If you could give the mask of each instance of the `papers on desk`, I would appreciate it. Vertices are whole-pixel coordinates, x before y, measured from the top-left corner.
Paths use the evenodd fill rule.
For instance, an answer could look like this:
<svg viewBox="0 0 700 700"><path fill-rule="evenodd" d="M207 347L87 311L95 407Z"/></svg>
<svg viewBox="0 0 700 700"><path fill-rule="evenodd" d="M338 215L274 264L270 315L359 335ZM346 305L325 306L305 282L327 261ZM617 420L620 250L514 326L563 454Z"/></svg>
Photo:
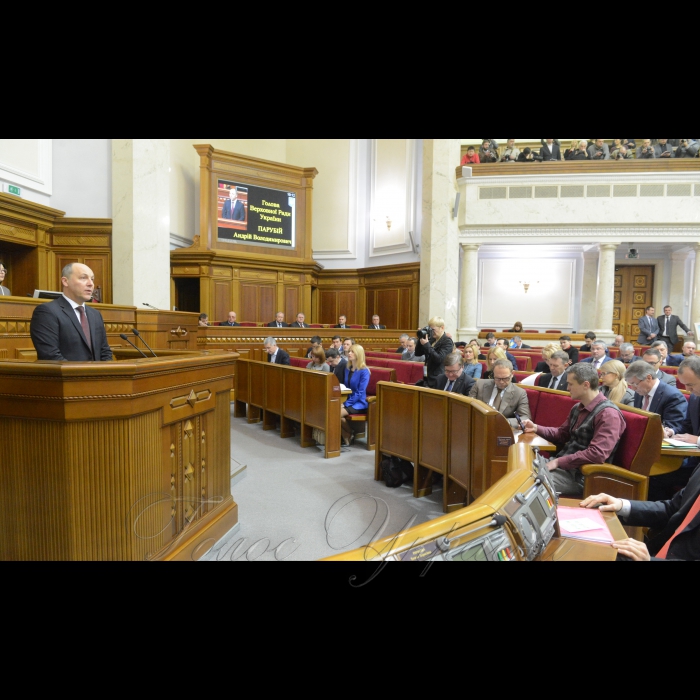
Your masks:
<svg viewBox="0 0 700 700"><path fill-rule="evenodd" d="M342 383L340 383L340 388L342 393L342 391L346 391L348 390L346 386Z"/></svg>
<svg viewBox="0 0 700 700"><path fill-rule="evenodd" d="M600 510L562 506L558 506L557 511L562 537L605 543L613 543L614 539Z"/></svg>
<svg viewBox="0 0 700 700"><path fill-rule="evenodd" d="M683 449L698 450L698 446L689 443L674 439L670 438L665 438L662 444L662 448Z"/></svg>

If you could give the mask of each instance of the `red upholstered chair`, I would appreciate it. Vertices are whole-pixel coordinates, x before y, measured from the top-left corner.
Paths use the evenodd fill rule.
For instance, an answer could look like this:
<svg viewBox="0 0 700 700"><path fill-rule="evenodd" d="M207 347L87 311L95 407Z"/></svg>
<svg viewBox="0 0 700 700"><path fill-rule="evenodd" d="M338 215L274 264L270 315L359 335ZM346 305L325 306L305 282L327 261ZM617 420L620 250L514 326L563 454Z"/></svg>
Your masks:
<svg viewBox="0 0 700 700"><path fill-rule="evenodd" d="M348 328L353 329L363 329L363 326L361 325L349 325Z"/></svg>
<svg viewBox="0 0 700 700"><path fill-rule="evenodd" d="M618 357L619 353L619 348L614 348L610 347L612 348L608 348L608 352L609 356L611 359L615 359Z"/></svg>
<svg viewBox="0 0 700 700"><path fill-rule="evenodd" d="M513 380L515 383L519 383L531 376L534 374L530 372L516 371L514 373L514 380Z"/></svg>
<svg viewBox="0 0 700 700"><path fill-rule="evenodd" d="M213 322L215 323L209 325L217 326L221 326L221 322Z"/></svg>
<svg viewBox="0 0 700 700"><path fill-rule="evenodd" d="M555 329L553 330L547 330L546 333L559 334L563 333L562 332L561 330Z"/></svg>
<svg viewBox="0 0 700 700"><path fill-rule="evenodd" d="M487 361L479 360L480 365L481 363L482 369L482 378L488 371L488 365Z"/></svg>
<svg viewBox="0 0 700 700"><path fill-rule="evenodd" d="M579 361L581 361L589 357L591 357L591 353L589 352L579 352Z"/></svg>
<svg viewBox="0 0 700 700"><path fill-rule="evenodd" d="M488 333L491 332L495 333L498 331L495 329L488 328L484 329L480 329L482 330L480 332L484 333Z"/></svg>
<svg viewBox="0 0 700 700"><path fill-rule="evenodd" d="M532 372L532 364L530 356L516 355L514 354L517 364L517 368L519 371L523 371Z"/></svg>
<svg viewBox="0 0 700 700"><path fill-rule="evenodd" d="M240 325L242 327L257 327L258 324L253 322L241 322Z"/></svg>
<svg viewBox="0 0 700 700"><path fill-rule="evenodd" d="M539 333L539 330L524 330L523 333Z"/></svg>
<svg viewBox="0 0 700 700"><path fill-rule="evenodd" d="M292 357L290 356L290 365L294 367L305 369L310 361L308 358Z"/></svg>
<svg viewBox="0 0 700 700"><path fill-rule="evenodd" d="M400 383L414 385L424 377L424 364L416 362L407 362L399 360L384 359L384 367L396 370L396 381Z"/></svg>
<svg viewBox="0 0 700 700"><path fill-rule="evenodd" d="M322 324L309 324L309 327L312 328L324 328L324 325Z"/></svg>

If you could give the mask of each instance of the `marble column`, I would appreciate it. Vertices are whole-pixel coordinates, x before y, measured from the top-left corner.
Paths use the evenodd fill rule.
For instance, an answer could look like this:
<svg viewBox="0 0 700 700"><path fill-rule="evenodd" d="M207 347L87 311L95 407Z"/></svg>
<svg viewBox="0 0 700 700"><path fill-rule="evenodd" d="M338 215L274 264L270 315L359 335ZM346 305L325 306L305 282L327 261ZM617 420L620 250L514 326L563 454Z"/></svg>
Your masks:
<svg viewBox="0 0 700 700"><path fill-rule="evenodd" d="M115 304L143 307L144 302L164 310L170 310L170 175L170 139L112 139L113 256L113 296Z"/></svg>
<svg viewBox="0 0 700 700"><path fill-rule="evenodd" d="M434 316L444 317L447 331L455 335L458 326L459 260L459 231L457 219L452 216L456 195L458 190L455 175L455 170L460 160L460 139L423 139L423 184L420 295L419 325L424 325Z"/></svg>
<svg viewBox="0 0 700 700"><path fill-rule="evenodd" d="M481 246L474 244L460 244L463 252L461 285L460 310L460 325L458 333L458 340L468 341L473 338L477 338L479 331L477 327L478 274L478 251Z"/></svg>
<svg viewBox="0 0 700 700"><path fill-rule="evenodd" d="M690 327L691 300L686 298L685 292L686 286L686 264L690 253L686 252L677 252L671 254L671 277L668 303L673 309L673 313L679 316L684 323ZM657 312L658 317L664 312L660 307ZM681 336L685 333L680 327L678 330Z"/></svg>
<svg viewBox="0 0 700 700"><path fill-rule="evenodd" d="M579 333L585 333L593 329L596 325L596 304L598 277L598 263L599 255L597 251L588 251L583 254L584 261L583 272L582 290L579 321L577 329Z"/></svg>
<svg viewBox="0 0 700 700"><path fill-rule="evenodd" d="M688 325L692 324L694 330L694 323L700 323L700 244L695 244L694 247L695 253L694 276L694 280L692 300L692 306L690 310L690 315L692 316ZM696 343L700 342L700 338L695 338Z"/></svg>
<svg viewBox="0 0 700 700"><path fill-rule="evenodd" d="M608 343L613 342L615 335L612 329L614 297L615 252L620 243L605 243L600 245L600 257L598 269L598 281L596 311L596 326L595 331L597 338Z"/></svg>

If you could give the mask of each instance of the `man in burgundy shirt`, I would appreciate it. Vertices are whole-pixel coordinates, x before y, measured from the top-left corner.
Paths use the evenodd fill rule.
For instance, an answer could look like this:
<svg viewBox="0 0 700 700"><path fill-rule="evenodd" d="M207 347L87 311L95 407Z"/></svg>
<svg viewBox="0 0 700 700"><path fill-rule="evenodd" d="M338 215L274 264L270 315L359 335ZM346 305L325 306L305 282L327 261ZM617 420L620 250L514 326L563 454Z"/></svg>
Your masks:
<svg viewBox="0 0 700 700"><path fill-rule="evenodd" d="M590 364L577 363L568 371L568 388L572 398L580 402L574 406L567 421L558 428L541 427L528 420L523 421L526 433L534 433L558 445L564 445L547 464L555 489L564 496L579 497L583 495L583 474L579 468L586 464L601 464L609 461L626 428L625 421L619 409L598 391L599 382L598 371Z"/></svg>

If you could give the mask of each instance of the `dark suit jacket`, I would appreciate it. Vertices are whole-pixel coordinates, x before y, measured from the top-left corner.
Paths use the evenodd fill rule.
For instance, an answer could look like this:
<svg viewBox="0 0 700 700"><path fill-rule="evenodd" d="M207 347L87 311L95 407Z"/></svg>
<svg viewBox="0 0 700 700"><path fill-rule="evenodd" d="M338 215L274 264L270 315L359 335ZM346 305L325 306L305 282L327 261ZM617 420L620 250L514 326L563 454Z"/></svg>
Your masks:
<svg viewBox="0 0 700 700"><path fill-rule="evenodd" d="M67 299L62 296L53 301L37 306L33 312L30 328L31 337L39 360L92 361L111 361L113 357L107 341L105 328L101 313L86 305L86 315L90 329L92 349L90 349L76 314Z"/></svg>
<svg viewBox="0 0 700 700"><path fill-rule="evenodd" d="M463 372L461 376L456 380L451 392L463 395L468 397L469 393L477 381L473 378L468 376ZM436 390L444 391L448 383L447 375L440 375L437 380Z"/></svg>
<svg viewBox="0 0 700 700"><path fill-rule="evenodd" d="M568 355L571 361L572 365L578 363L579 355L579 349L572 346L567 350L562 351Z"/></svg>
<svg viewBox="0 0 700 700"><path fill-rule="evenodd" d="M520 348L510 348L510 350L519 351L517 350L524 349L522 350L528 349L532 349L531 346L528 345L523 343Z"/></svg>
<svg viewBox="0 0 700 700"><path fill-rule="evenodd" d="M673 367L673 366L678 367L686 358L683 354L679 354L677 355L668 355L666 361L666 365Z"/></svg>
<svg viewBox="0 0 700 700"><path fill-rule="evenodd" d="M592 356L589 357L579 361L582 363L593 363L596 359ZM606 349L606 354L603 359L603 364L602 362L601 366L611 359Z"/></svg>
<svg viewBox="0 0 700 700"><path fill-rule="evenodd" d="M338 328L349 329L349 326L347 324L344 326L342 326L338 324L339 325L335 325L334 328Z"/></svg>
<svg viewBox="0 0 700 700"><path fill-rule="evenodd" d="M672 536L684 520L700 494L700 468L695 468L685 488L668 501L631 501L631 514L623 520L625 524L651 528L647 536L647 545L652 556L656 554ZM696 515L686 528L676 537L669 550L667 559L700 560L700 515ZM698 422L698 397L691 397L691 401L696 398L695 415L695 435L700 429Z"/></svg>
<svg viewBox="0 0 700 700"><path fill-rule="evenodd" d="M646 346L651 344L654 341L658 339L659 331L659 325L657 319L646 314L637 320L640 331L638 338L638 344ZM657 334L653 339L648 339L648 335Z"/></svg>
<svg viewBox="0 0 700 700"><path fill-rule="evenodd" d="M336 376L341 384L344 384L345 380L345 370L347 366L347 361L345 358L341 358L341 360L336 367L330 369Z"/></svg>
<svg viewBox="0 0 700 700"><path fill-rule="evenodd" d="M676 389L677 383L676 376L671 374L666 373L659 369L656 376L662 381L660 382L671 386Z"/></svg>
<svg viewBox="0 0 700 700"><path fill-rule="evenodd" d="M233 208L233 212L232 213L231 200L229 199L225 201L222 212L222 218L239 221L245 220L245 212L243 203L241 200L237 199Z"/></svg>
<svg viewBox="0 0 700 700"><path fill-rule="evenodd" d="M665 426L671 428L676 433L682 432L681 428L686 418L688 402L683 394L677 389L667 384L660 382L648 409L648 411L659 415L664 423ZM634 403L634 407L638 409L642 409L644 397L635 392Z"/></svg>
<svg viewBox="0 0 700 700"><path fill-rule="evenodd" d="M275 321L273 321L269 323L268 322L267 327L277 327L277 322ZM289 324L282 322L281 326L284 327L289 327Z"/></svg>
<svg viewBox="0 0 700 700"><path fill-rule="evenodd" d="M386 328L386 326L380 324L378 329L380 330L385 330ZM375 329L377 329L374 325L370 325L369 328L370 330Z"/></svg>
<svg viewBox="0 0 700 700"><path fill-rule="evenodd" d="M227 321L225 322L223 322L219 325L223 326L234 327L240 326L241 325L237 322L231 323Z"/></svg>
<svg viewBox="0 0 700 700"><path fill-rule="evenodd" d="M544 161L557 160L561 160L561 151L560 146L553 142L550 150L549 145L545 143L540 151L540 155L542 156Z"/></svg>
<svg viewBox="0 0 700 700"><path fill-rule="evenodd" d="M290 365L290 357L288 353L280 348L278 348L277 353L275 360L275 364ZM267 362L271 361L271 355L267 355Z"/></svg>
<svg viewBox="0 0 700 700"><path fill-rule="evenodd" d="M666 319L666 315L661 315L657 320L659 327L659 336L667 335L674 346L678 341L678 334L677 330L679 326L688 334L691 330L683 323L679 317L675 315L671 315L668 320L667 334L664 334L664 327Z"/></svg>
<svg viewBox="0 0 700 700"><path fill-rule="evenodd" d="M299 324L299 323L295 321L294 323L290 324L289 328L290 327L297 328L308 328L310 327L309 324L304 323L303 326Z"/></svg>
<svg viewBox="0 0 700 700"><path fill-rule="evenodd" d="M513 415L517 412L522 419L531 419L531 415L527 393L525 390L511 382L505 392L500 407L499 411L509 422L512 427L519 428L518 422ZM488 405L488 403L495 387L495 380L491 379L484 379L476 381L470 392L470 396Z"/></svg>
<svg viewBox="0 0 700 700"><path fill-rule="evenodd" d="M443 363L448 354L452 352L454 348L454 342L444 333L441 338L432 345L428 342L425 346L419 341L416 345L415 357L425 357L425 361L427 369L425 378L422 381L422 385L429 388L435 388L436 386L438 377L444 373Z"/></svg>
<svg viewBox="0 0 700 700"><path fill-rule="evenodd" d="M548 388L552 378L551 372L541 374L537 381L537 385L541 387ZM562 391L569 391L568 386L568 374L566 371L561 378L557 386L557 390Z"/></svg>

